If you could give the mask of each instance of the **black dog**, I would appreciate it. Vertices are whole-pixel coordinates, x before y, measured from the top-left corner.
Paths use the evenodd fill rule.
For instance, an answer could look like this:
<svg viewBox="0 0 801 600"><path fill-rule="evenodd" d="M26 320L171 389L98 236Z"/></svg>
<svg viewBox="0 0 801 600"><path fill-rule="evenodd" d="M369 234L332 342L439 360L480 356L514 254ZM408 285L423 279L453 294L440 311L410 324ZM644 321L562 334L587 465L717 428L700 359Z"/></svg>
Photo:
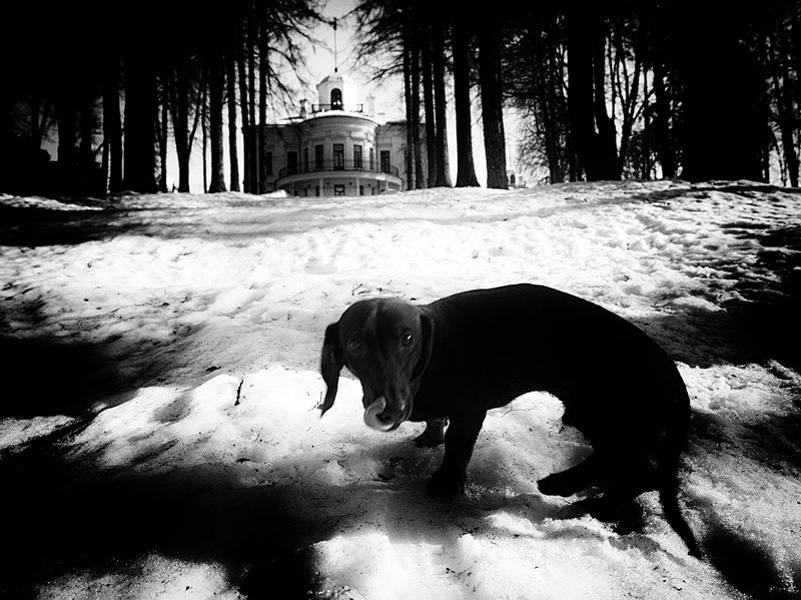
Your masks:
<svg viewBox="0 0 801 600"><path fill-rule="evenodd" d="M426 487L432 495L447 496L463 491L468 463L488 409L500 407L528 391L547 391L564 402L563 424L577 427L590 442L595 452L578 465L538 481L542 494L569 496L602 479L611 478L613 483L601 497L582 501L584 508L598 518L611 521L619 506L647 490L658 489L666 519L679 534L693 555L700 556L700 549L679 510L677 499L677 469L690 418L689 394L673 361L650 337L622 318L594 304L548 287L523 284L461 293L419 307L396 299L375 299L356 302L325 333L320 370L328 389L321 409L324 414L334 404L340 371L344 365L361 381L366 424L383 431L395 429L404 421L427 421L427 427L417 444L433 446L445 442L444 460Z"/></svg>

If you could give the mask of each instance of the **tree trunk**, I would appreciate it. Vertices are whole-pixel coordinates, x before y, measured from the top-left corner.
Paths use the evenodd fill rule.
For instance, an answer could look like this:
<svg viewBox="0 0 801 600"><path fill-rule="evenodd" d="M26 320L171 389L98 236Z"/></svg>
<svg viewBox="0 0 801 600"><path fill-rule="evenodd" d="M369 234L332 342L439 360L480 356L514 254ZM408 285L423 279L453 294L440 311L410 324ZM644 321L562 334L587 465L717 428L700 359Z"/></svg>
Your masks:
<svg viewBox="0 0 801 600"><path fill-rule="evenodd" d="M457 172L456 187L467 187L479 185L475 170L472 143L472 125L470 87L470 33L468 23L473 20L467 18L463 11L470 11L470 5L455 9L453 14L452 43L453 58L454 104L456 120L457 160Z"/></svg>
<svg viewBox="0 0 801 600"><path fill-rule="evenodd" d="M550 183L563 182L564 174L562 168L559 144L559 120L553 112L553 99L556 93L553 88L555 79L559 82L560 78L554 78L551 72L554 67L552 55L555 50L547 47L542 49L542 53L548 55L549 60L542 60L539 55L532 55L531 59L537 78L537 86L539 98L537 103L539 107L538 116L543 133L543 138L548 166Z"/></svg>
<svg viewBox="0 0 801 600"><path fill-rule="evenodd" d="M684 123L682 145L682 177L693 182L709 180L762 179L762 142L763 116L759 100L759 90L764 86L764 79L748 49L739 37L743 31L743 25L734 11L724 11L713 16L700 11L690 19L682 20L680 65L683 83ZM690 2L680 7L690 11Z"/></svg>
<svg viewBox="0 0 801 600"><path fill-rule="evenodd" d="M608 115L606 107L606 82L605 75L606 51L605 34L601 25L601 19L597 18L592 20L593 66L594 117L597 131L596 139L598 144L597 155L597 160L602 172L602 179L615 180L620 180L620 171L616 138L617 134L613 119Z"/></svg>
<svg viewBox="0 0 801 600"><path fill-rule="evenodd" d="M604 93L603 60L604 41L600 29L600 17L591 10L571 3L566 15L568 58L569 111L571 132L580 165L589 181L620 178L617 172L617 154L614 142L614 128L603 104Z"/></svg>
<svg viewBox="0 0 801 600"><path fill-rule="evenodd" d="M175 142L179 173L178 191L187 194L190 190L190 161L191 147L189 127L189 90L188 57L179 54L169 80L170 98L170 107L172 115L173 135Z"/></svg>
<svg viewBox="0 0 801 600"><path fill-rule="evenodd" d="M414 151L413 124L415 120L413 114L412 87L411 60L412 46L411 8L407 3L404 7L403 26L403 44L402 53L405 109L406 119L406 152L405 156L406 176L406 190L415 189L415 174Z"/></svg>
<svg viewBox="0 0 801 600"><path fill-rule="evenodd" d="M426 179L422 156L422 150L424 142L421 138L420 105L420 99L421 95L420 84L421 71L420 66L420 30L416 23L417 14L413 13L411 27L411 51L410 55L411 65L411 115L412 121L406 125L412 129L412 142L415 179L415 189L422 189L426 187Z"/></svg>
<svg viewBox="0 0 801 600"><path fill-rule="evenodd" d="M203 185L204 193L210 193L209 176L209 168L208 151L209 147L208 106L208 102L204 102L200 108L201 112L200 126L201 124L201 147L202 163Z"/></svg>
<svg viewBox="0 0 801 600"><path fill-rule="evenodd" d="M31 113L30 120L31 125L30 140L30 149L37 152L40 147L40 139L37 138L37 134L40 128L40 97L38 91L35 90L31 92L30 109ZM8 101L0 106L13 105L13 101ZM5 137L0 139L6 139Z"/></svg>
<svg viewBox="0 0 801 600"><path fill-rule="evenodd" d="M160 119L156 130L160 164L159 163L160 172L159 187L162 192L172 192L173 186L168 184L167 160L169 139L169 124L170 120L169 115L170 106L168 89L170 78L169 69L163 69L161 80L161 92Z"/></svg>
<svg viewBox="0 0 801 600"><path fill-rule="evenodd" d="M125 110L124 187L135 192L152 193L157 190L155 178L155 121L153 112L156 102L155 74L148 60L134 51L127 55L125 65Z"/></svg>
<svg viewBox="0 0 801 600"><path fill-rule="evenodd" d="M606 143L611 143L618 160L615 166L618 180L621 178L628 155L636 118L640 107L639 100L640 87L639 83L642 69L643 43L639 37L632 61L629 57L622 40L623 32L623 22L617 18L613 23L610 42L610 69L615 68L611 71L613 96L620 99L622 119L619 152L615 146L616 142L616 133L613 122L612 127L613 138ZM629 67L633 67L633 75L629 71ZM647 104L647 97L644 97L644 104ZM614 50L614 58L611 57Z"/></svg>
<svg viewBox="0 0 801 600"><path fill-rule="evenodd" d="M210 193L226 192L224 169L223 146L223 102L225 81L223 69L222 58L218 52L213 52L209 59L209 129L211 152L211 174L209 188Z"/></svg>
<svg viewBox="0 0 801 600"><path fill-rule="evenodd" d="M225 55L226 59L228 123L228 144L229 152L230 188L232 192L240 192L240 182L238 152L237 106L236 97L236 72L235 57L233 48L228 48Z"/></svg>
<svg viewBox="0 0 801 600"><path fill-rule="evenodd" d="M424 18L420 24L421 32L421 52L423 87L425 120L427 167L427 187L433 187L436 183L437 163L437 154L436 125L434 105L434 96L432 76L432 58L430 24Z"/></svg>
<svg viewBox="0 0 801 600"><path fill-rule="evenodd" d="M244 36L240 34L237 39L237 62L239 81L239 103L242 117L243 167L243 188L244 192L249 193L253 191L251 187L252 180L251 171L250 138L251 130L250 113L248 99L248 89L246 63L247 53L247 46L244 40Z"/></svg>
<svg viewBox="0 0 801 600"><path fill-rule="evenodd" d="M107 182L107 189L109 193L116 193L122 189L122 130L119 97L119 59L118 55L113 55L106 62L103 84L103 126L105 143L104 152L104 172Z"/></svg>
<svg viewBox="0 0 801 600"><path fill-rule="evenodd" d="M267 24L260 18L260 40L259 45L260 49L259 82L259 120L256 138L255 137L256 146L254 155L257 166L258 177L257 186L259 193L266 193L267 167L266 162L262 159L265 143L265 133L264 129L267 119L267 110L269 87L269 75L270 71L269 64L269 42L267 32Z"/></svg>
<svg viewBox="0 0 801 600"><path fill-rule="evenodd" d="M450 173L447 125L447 104L445 86L444 30L445 26L441 10L435 9L435 17L432 30L432 47L436 124L436 149L437 153L436 168L436 186L441 187L448 187L452 186Z"/></svg>
<svg viewBox="0 0 801 600"><path fill-rule="evenodd" d="M77 164L76 148L77 136L76 106L75 93L70 81L61 81L55 94L56 102L55 101L58 132L57 163L62 176L71 180L74 176L75 169Z"/></svg>
<svg viewBox="0 0 801 600"><path fill-rule="evenodd" d="M258 168L257 141L258 137L256 111L256 52L258 40L258 31L256 15L256 6L255 2L249 7L248 22L247 55L248 59L248 96L249 112L251 119L251 127L245 139L245 146L249 165L247 171L248 180L247 189L250 193L258 193Z"/></svg>
<svg viewBox="0 0 801 600"><path fill-rule="evenodd" d="M654 77L655 113L653 117L656 131L657 151L662 170L662 177L667 178L675 178L677 172L675 152L673 147L670 124L670 103L665 84L664 66L661 60L657 59L654 64Z"/></svg>
<svg viewBox="0 0 801 600"><path fill-rule="evenodd" d="M648 99L648 79L644 76L642 79L644 104L643 113L642 148L642 178L645 180L651 180L651 144L650 140L651 134L651 116Z"/></svg>
<svg viewBox="0 0 801 600"><path fill-rule="evenodd" d="M478 32L479 50L479 74L481 89L482 119L487 170L487 188L508 189L506 158L506 147L503 116L502 88L500 50L500 26L497 20L497 16L493 13L485 16Z"/></svg>
<svg viewBox="0 0 801 600"><path fill-rule="evenodd" d="M78 175L80 179L79 188L80 192L92 195L98 195L101 191L98 185L95 157L95 153L93 145L94 137L94 94L92 82L86 77L82 77L82 87L79 94L80 135L79 156L79 170Z"/></svg>
<svg viewBox="0 0 801 600"><path fill-rule="evenodd" d="M797 119L793 103L791 78L787 58L790 54L784 50L786 42L780 27L775 27L770 36L771 43L770 62L780 130L785 167L791 186L798 187L799 179L799 160L795 145L795 133L797 125Z"/></svg>

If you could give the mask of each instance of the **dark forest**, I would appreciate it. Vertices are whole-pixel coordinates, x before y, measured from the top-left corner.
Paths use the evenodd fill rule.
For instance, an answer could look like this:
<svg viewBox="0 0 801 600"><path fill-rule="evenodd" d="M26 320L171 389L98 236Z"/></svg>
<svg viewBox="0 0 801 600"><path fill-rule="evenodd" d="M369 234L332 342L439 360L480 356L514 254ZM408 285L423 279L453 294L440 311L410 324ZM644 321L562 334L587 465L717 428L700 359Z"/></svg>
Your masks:
<svg viewBox="0 0 801 600"><path fill-rule="evenodd" d="M747 179L798 186L801 38L799 2L772 0L731 8L727 3L680 0L616 1L588 5L572 0L545 3L503 0L487 6L413 0L363 0L351 16L357 27L361 63L371 66L375 77L402 76L408 128L407 188L476 185L472 129L477 122L483 131L488 187L507 187L505 110L522 115L523 141L518 151L525 162L543 173L542 182L675 178L691 181ZM121 191L146 192L167 191L166 154L170 144L178 157L177 190L189 191L189 156L202 142L206 191L261 192L258 125L265 122L268 106L292 102L285 75L304 64L299 40L310 40L312 28L323 22L320 4L309 0L244 0L200 6L186 1L111 3L96 0L78 3L16 3L5 8L6 31L1 38L0 192L19 194L103 196ZM456 112L456 180L451 181L445 116L450 109ZM54 157L44 150L47 141L58 144ZM428 160L424 166L419 149L425 143Z"/></svg>

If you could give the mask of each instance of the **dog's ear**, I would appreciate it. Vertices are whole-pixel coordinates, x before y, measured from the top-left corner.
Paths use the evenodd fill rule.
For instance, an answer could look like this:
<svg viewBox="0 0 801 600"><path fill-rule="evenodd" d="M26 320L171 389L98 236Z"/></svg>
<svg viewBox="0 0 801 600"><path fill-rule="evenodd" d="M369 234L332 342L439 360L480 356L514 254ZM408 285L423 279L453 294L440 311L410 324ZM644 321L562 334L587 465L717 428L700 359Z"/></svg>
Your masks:
<svg viewBox="0 0 801 600"><path fill-rule="evenodd" d="M340 372L344 365L344 361L340 343L339 330L339 322L331 324L327 328L325 334L321 357L321 373L327 388L326 394L323 402L320 407L321 411L321 416L333 405L337 392Z"/></svg>
<svg viewBox="0 0 801 600"><path fill-rule="evenodd" d="M433 353L434 335L434 322L432 317L421 310L420 316L422 336L421 343L421 354L413 371L412 379L417 380L426 370L430 362Z"/></svg>

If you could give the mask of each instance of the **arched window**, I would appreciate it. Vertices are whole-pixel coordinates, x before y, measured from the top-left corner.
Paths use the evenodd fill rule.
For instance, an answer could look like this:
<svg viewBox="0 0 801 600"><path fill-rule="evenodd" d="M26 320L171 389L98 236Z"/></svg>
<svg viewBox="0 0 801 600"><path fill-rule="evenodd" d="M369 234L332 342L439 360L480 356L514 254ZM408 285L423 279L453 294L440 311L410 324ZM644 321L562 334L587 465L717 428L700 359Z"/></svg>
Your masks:
<svg viewBox="0 0 801 600"><path fill-rule="evenodd" d="M334 88L331 92L331 108L335 110L341 110L343 106L342 99L342 93L340 89Z"/></svg>

